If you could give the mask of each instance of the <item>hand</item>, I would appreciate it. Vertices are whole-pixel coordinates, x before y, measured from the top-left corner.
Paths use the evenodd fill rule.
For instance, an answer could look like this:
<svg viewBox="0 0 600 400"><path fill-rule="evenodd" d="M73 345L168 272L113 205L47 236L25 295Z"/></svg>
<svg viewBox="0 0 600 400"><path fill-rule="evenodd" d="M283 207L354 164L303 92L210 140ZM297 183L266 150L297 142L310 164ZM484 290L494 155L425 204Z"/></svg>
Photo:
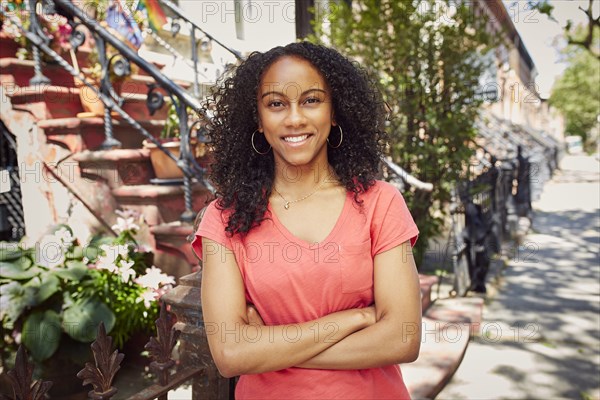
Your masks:
<svg viewBox="0 0 600 400"><path fill-rule="evenodd" d="M265 325L263 320L257 310L251 305L247 305L247 314L248 324L251 325L256 325L263 326Z"/></svg>

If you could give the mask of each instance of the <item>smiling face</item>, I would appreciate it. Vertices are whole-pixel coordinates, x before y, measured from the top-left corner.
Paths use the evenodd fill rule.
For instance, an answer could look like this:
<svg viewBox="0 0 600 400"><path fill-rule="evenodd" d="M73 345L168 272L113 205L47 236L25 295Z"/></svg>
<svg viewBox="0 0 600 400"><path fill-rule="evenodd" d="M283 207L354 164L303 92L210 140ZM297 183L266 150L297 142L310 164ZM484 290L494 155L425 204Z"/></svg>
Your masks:
<svg viewBox="0 0 600 400"><path fill-rule="evenodd" d="M284 167L288 166L313 168L314 167L327 167L327 138L334 122L330 90L323 76L310 62L300 57L284 56L273 63L265 72L260 83L257 99L258 103L259 131L264 133L266 139L272 147L276 165Z"/></svg>

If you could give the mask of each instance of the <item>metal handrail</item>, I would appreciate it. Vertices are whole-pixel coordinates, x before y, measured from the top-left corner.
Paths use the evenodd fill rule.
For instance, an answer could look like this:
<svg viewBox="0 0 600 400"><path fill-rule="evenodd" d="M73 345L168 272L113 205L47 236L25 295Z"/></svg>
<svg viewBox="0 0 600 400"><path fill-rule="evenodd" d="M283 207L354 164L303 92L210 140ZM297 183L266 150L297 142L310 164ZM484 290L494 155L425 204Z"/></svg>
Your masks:
<svg viewBox="0 0 600 400"><path fill-rule="evenodd" d="M191 27L190 35L191 49L191 54L194 72L194 81L193 88L195 97L200 97L200 86L198 78L198 67L199 61L196 40L196 31L200 32L211 41L216 43L235 56L238 61L242 60L241 54L237 51L232 49L221 42L201 28L196 24L186 17L184 12L174 3L168 0L162 0L161 3L167 7L171 12L175 14L177 19L185 20Z"/></svg>
<svg viewBox="0 0 600 400"><path fill-rule="evenodd" d="M433 190L433 184L421 181L417 178L410 174L404 169L393 162L387 158L383 157L382 160L389 170L399 177L405 182L409 185L421 190L429 192Z"/></svg>
<svg viewBox="0 0 600 400"><path fill-rule="evenodd" d="M192 28L201 32L210 40L213 41L229 52L236 57L237 61L241 61L243 57L239 51L233 49L222 43L213 36L201 28L196 24L186 17L183 11L176 4L169 0L160 0L160 2L172 11L178 18L183 20L190 24Z"/></svg>
<svg viewBox="0 0 600 400"><path fill-rule="evenodd" d="M191 108L197 113L206 117L199 101L162 73L158 68L141 57L132 49L113 35L105 28L101 26L98 22L91 18L82 10L69 0L52 0L59 6L61 11L68 14L71 18L75 17L79 19L83 25L100 36L104 41L108 43L126 58L136 64L147 73L163 88L168 92L173 94L187 106Z"/></svg>

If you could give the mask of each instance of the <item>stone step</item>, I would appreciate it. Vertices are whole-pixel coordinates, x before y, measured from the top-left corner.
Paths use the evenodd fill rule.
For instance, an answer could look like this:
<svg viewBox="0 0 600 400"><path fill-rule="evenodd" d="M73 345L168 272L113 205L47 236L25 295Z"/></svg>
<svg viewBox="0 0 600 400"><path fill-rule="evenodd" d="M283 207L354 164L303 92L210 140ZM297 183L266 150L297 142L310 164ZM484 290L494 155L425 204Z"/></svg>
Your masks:
<svg viewBox="0 0 600 400"><path fill-rule="evenodd" d="M170 223L164 223L150 227L150 233L154 236L155 248L155 264L160 265L161 269L170 271L176 277L181 277L199 269L200 260L198 260L193 252L188 238L193 232L193 227L189 224L184 224L179 221L175 221Z"/></svg>
<svg viewBox="0 0 600 400"><path fill-rule="evenodd" d="M35 86L17 87L15 90L7 94L14 106L31 111L37 120L72 117L84 111L81 102L79 95L80 91L78 88L71 87L44 85L37 85ZM151 116L146 105L146 95L135 93L123 93L122 96L124 100L122 107L124 111L130 115L134 120L163 120L167 117L168 109L166 104ZM89 101L100 101L93 93L94 97Z"/></svg>
<svg viewBox="0 0 600 400"><path fill-rule="evenodd" d="M17 42L5 32L0 32L0 59L9 57L14 58L19 48L19 46Z"/></svg>
<svg viewBox="0 0 600 400"><path fill-rule="evenodd" d="M34 75L34 60L24 60L13 57L6 58L0 58L0 83L9 90L12 88L25 87L30 86L29 81ZM149 84L155 83L155 80L144 71L136 67L137 73L132 74L120 85L122 93L130 93L147 94ZM57 64L43 64L42 69L43 74L51 81L51 86L76 87L73 76L63 68ZM191 87L191 83L187 81L174 79L174 82L186 90ZM82 68L82 71L89 77L89 68ZM158 88L161 93L166 94L165 90ZM159 64L159 68L163 68L164 64ZM85 65L82 61L80 59L80 65Z"/></svg>
<svg viewBox="0 0 600 400"><path fill-rule="evenodd" d="M52 84L29 86L29 80L33 77L34 65L33 61L13 58L0 59L0 83L4 88L6 94L11 100L12 104L29 111L39 120L71 117L83 112L80 96L82 92L92 102L100 101L95 93L87 88L84 92L76 87L72 76L58 66L51 66L44 69L47 77L51 80ZM154 84L154 79L146 75L135 74L115 86L124 100L122 107L134 120L146 120L153 119L162 120L166 119L168 111L168 102L152 116L147 109L146 102L149 85ZM176 81L179 85L186 89L190 87L190 82ZM166 96L166 93L161 87L156 90Z"/></svg>
<svg viewBox="0 0 600 400"><path fill-rule="evenodd" d="M461 298L437 299L423 316L421 350L418 360L412 363L401 365L404 380L413 399L433 399L445 386L459 366L462 360L471 337L479 332L482 317L483 299L474 297L470 298L461 297Z"/></svg>
<svg viewBox="0 0 600 400"><path fill-rule="evenodd" d="M34 62L31 60L23 60L12 57L5 58L0 56L0 83L5 89L9 93L19 87L26 87L30 85L29 82L34 75ZM74 87L75 83L73 77L68 72L58 65L43 65L43 74L51 81L50 85L55 86L70 87Z"/></svg>
<svg viewBox="0 0 600 400"><path fill-rule="evenodd" d="M44 85L35 85L37 86L17 87L11 91L6 93L11 100L13 107L30 111L37 120L41 120L72 117L82 113L84 110L81 104L80 93L80 89L71 87ZM127 93L122 93L123 102L122 109L127 113L135 120L152 120L150 119L162 120L166 119L169 107L165 104L151 116L146 106L147 94ZM88 91L85 93L91 93L89 101L93 102L100 101L95 93Z"/></svg>
<svg viewBox="0 0 600 400"><path fill-rule="evenodd" d="M181 215L185 210L183 185L125 185L112 190L113 196L121 207L131 209L142 213L150 226L153 226L174 221L178 221ZM192 186L193 209L196 213L206 205L206 199L212 195L208 189L201 183L195 182Z"/></svg>
<svg viewBox="0 0 600 400"><path fill-rule="evenodd" d="M422 326L422 340L419 358L413 363L400 365L404 381L413 400L420 399L434 399L450 379L461 363L469 341L469 324L457 324L434 320L424 316Z"/></svg>
<svg viewBox="0 0 600 400"><path fill-rule="evenodd" d="M35 86L25 86L21 87L17 86L5 92L10 99L14 110L16 109L30 112L37 121L42 120L72 117L83 111L79 95L79 89L72 87L45 85L37 85Z"/></svg>
<svg viewBox="0 0 600 400"><path fill-rule="evenodd" d="M38 127L43 129L49 141L61 143L65 145L73 152L98 149L105 139L104 119L99 117L81 118L71 116L67 118L61 118L47 119L38 121ZM115 138L121 142L123 149L137 149L141 148L144 137L133 128L126 122L113 117L113 134ZM165 124L165 120L141 119L136 121L153 136L159 137L162 130Z"/></svg>
<svg viewBox="0 0 600 400"><path fill-rule="evenodd" d="M425 315L430 318L436 320L459 324L470 324L470 336L479 336L481 333L481 328L484 300L480 297L457 297L455 298L441 299L434 302L432 306Z"/></svg>
<svg viewBox="0 0 600 400"><path fill-rule="evenodd" d="M125 185L137 185L148 184L154 175L149 156L150 151L146 149L113 149L115 150L97 151L92 151L86 150L74 155L73 160L79 163L81 174L84 178L94 180L100 180L104 182L112 189Z"/></svg>

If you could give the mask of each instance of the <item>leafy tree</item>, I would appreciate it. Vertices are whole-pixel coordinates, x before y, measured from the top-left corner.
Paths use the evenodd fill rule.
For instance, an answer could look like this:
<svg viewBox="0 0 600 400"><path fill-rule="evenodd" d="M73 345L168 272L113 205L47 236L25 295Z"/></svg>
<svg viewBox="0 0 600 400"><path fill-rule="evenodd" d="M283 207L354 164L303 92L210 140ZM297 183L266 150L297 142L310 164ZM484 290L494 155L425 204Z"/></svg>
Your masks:
<svg viewBox="0 0 600 400"><path fill-rule="evenodd" d="M350 3L346 2L332 3L325 19L321 10L316 10L315 35L312 40L329 44L358 61L375 77L390 111L389 129L390 137L390 153L394 161L405 168L411 174L435 186L432 192L411 190L404 195L422 234L415 250L415 256L418 262L422 260L428 240L441 232L443 225L443 205L449 201L451 185L463 172L472 153L467 143L475 137L474 123L482 100L478 93L480 76L487 67L484 55L489 49L490 38L485 28L486 20L474 7L474 2L439 1L355 0Z"/></svg>
<svg viewBox="0 0 600 400"><path fill-rule="evenodd" d="M553 106L562 112L566 119L566 130L568 134L581 136L585 144L587 140L587 134L595 125L600 114L600 95L598 91L600 84L600 63L589 52L574 48L570 48L566 53L570 64L559 79L554 84L549 102Z"/></svg>
<svg viewBox="0 0 600 400"><path fill-rule="evenodd" d="M600 16L593 16L595 0L588 0L587 8L578 7L585 14L587 19L587 24L580 30L573 26L573 22L569 19L563 29L568 45L578 46L586 50L598 60L600 60L600 46L598 42L598 38L600 30ZM553 21L558 22L553 15L554 8L549 0L528 0L528 4L531 9L537 10L541 13L546 15Z"/></svg>

